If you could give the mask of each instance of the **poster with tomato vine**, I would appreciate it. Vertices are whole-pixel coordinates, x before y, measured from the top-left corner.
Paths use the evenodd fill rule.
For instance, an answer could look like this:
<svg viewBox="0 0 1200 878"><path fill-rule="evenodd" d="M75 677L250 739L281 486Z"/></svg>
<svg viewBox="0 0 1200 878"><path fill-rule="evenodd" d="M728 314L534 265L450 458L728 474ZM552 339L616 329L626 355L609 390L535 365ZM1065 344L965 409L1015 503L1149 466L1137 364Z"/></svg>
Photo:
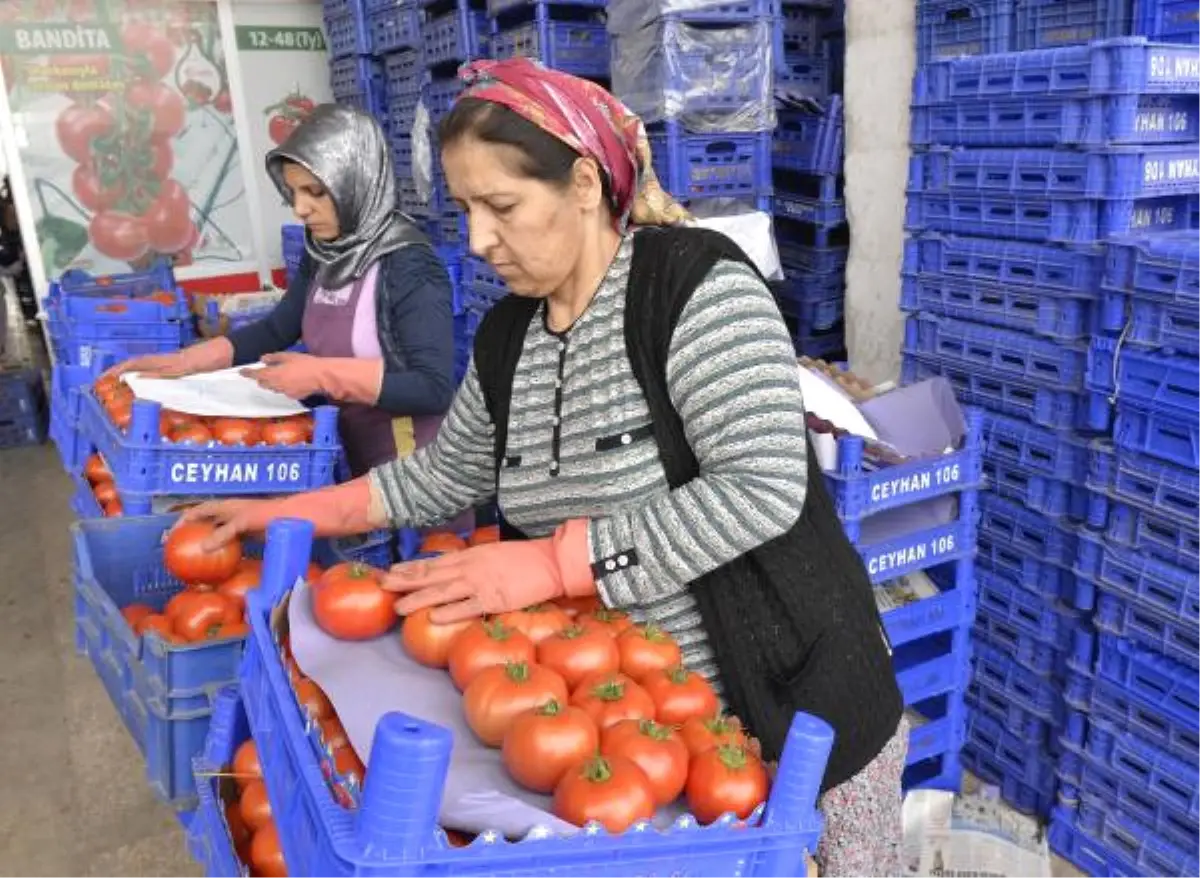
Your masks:
<svg viewBox="0 0 1200 878"><path fill-rule="evenodd" d="M242 176L229 84L214 3L111 0L102 3L73 0L8 0L0 5L0 52L46 274L52 278L70 267L105 273L141 268L164 256L195 274L221 274L245 269L254 259L246 188Z"/></svg>

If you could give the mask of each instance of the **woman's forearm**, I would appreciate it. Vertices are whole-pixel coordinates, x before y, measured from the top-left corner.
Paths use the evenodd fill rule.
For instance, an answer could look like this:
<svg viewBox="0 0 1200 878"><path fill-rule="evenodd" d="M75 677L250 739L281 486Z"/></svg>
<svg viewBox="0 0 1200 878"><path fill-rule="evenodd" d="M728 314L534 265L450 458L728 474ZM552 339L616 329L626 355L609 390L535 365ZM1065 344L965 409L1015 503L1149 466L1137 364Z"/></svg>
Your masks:
<svg viewBox="0 0 1200 878"><path fill-rule="evenodd" d="M314 524L317 536L328 537L348 536L363 533L387 526L387 521L382 498L366 476L345 483L281 499L272 504L271 518L297 518L307 520Z"/></svg>

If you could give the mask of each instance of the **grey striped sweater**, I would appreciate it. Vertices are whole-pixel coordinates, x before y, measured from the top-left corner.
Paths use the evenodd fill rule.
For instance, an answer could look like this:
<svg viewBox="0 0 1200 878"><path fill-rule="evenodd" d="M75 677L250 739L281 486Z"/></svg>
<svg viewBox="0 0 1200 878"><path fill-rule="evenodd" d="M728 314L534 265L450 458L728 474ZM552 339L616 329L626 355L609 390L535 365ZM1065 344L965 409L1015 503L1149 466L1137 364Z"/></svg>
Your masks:
<svg viewBox="0 0 1200 878"><path fill-rule="evenodd" d="M647 405L632 371L625 348L624 305L633 241L626 237L588 309L565 334L551 333L540 315L530 323L513 383L508 441L497 491L505 519L531 537L545 536L566 519L588 518L591 556L602 601L670 631L680 643L687 665L717 683L717 668L687 583L787 531L799 517L806 491L806 433L793 347L770 292L748 268L728 261L717 264L684 309L672 340L667 368L667 385L701 469L701 477L670 492L652 435ZM441 523L494 494L493 430L473 362L434 443L409 457L371 472L394 527Z"/></svg>

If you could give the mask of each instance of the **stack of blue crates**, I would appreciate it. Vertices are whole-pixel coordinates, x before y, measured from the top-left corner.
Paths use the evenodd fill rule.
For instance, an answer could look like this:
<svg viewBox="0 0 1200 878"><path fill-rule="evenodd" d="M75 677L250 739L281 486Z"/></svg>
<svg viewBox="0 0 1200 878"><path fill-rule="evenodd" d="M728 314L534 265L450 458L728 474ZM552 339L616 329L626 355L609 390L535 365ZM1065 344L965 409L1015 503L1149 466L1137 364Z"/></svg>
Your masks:
<svg viewBox="0 0 1200 878"><path fill-rule="evenodd" d="M329 64L331 91L335 101L355 107L382 119L384 112L384 82L382 65L372 54L373 44L370 19L366 7L366 0L323 0L324 21Z"/></svg>
<svg viewBox="0 0 1200 878"><path fill-rule="evenodd" d="M772 72L772 38L779 20L778 0L738 0L721 4L705 0L609 0L607 26L611 41L612 92L646 122L656 175L663 187L695 213L711 215L752 210L770 211L771 181L771 133L775 126Z"/></svg>
<svg viewBox="0 0 1200 878"><path fill-rule="evenodd" d="M849 236L843 189L844 126L842 97L830 89L841 86L832 75L843 57L842 11L826 0L784 0L774 42L775 86L779 120L773 143L774 223L784 277L773 289L799 354L828 359L841 359L844 353L844 288Z"/></svg>
<svg viewBox="0 0 1200 878"><path fill-rule="evenodd" d="M1054 819L1057 850L1089 869L1141 869L1093 874L1189 874L1151 864L1144 854L1163 840L1149 814L1129 808L1126 795L1156 796L1153 787L1129 785L1079 794L1079 764L1085 758L1091 689L1119 695L1135 716L1117 669L1132 681L1143 665L1127 655L1137 602L1107 607L1109 578L1123 584L1125 599L1155 590L1146 560L1122 552L1148 525L1143 509L1107 500L1122 472L1116 458L1141 473L1180 424L1191 429L1181 440L1191 464L1191 492L1179 499L1196 534L1196 293L1174 287L1182 270L1176 242L1191 241L1193 266L1200 187L1200 70L1194 50L1130 37L1135 17L1127 2L928 2L919 5L918 71L916 76L902 305L909 313L902 372L905 382L945 375L964 402L986 407L984 468L992 489L981 498L975 663L965 764L1021 811ZM1190 569L1191 693L1195 693L1195 561ZM1165 264L1175 274L1139 287L1134 267ZM1186 363L1146 349L1157 343L1188 354ZM1134 566L1104 565L1114 552ZM1162 513L1152 492L1138 498Z"/></svg>
<svg viewBox="0 0 1200 878"><path fill-rule="evenodd" d="M43 443L47 434L47 406L41 371L26 363L11 364L0 364L0 449Z"/></svg>

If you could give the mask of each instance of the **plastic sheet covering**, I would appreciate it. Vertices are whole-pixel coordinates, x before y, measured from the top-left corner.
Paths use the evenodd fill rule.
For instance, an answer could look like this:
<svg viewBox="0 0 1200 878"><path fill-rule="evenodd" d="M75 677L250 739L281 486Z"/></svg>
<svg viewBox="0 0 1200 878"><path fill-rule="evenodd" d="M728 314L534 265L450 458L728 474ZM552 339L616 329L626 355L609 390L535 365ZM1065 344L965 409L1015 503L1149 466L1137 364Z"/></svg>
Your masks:
<svg viewBox="0 0 1200 878"><path fill-rule="evenodd" d="M717 29L686 24L674 19L653 21L642 29L611 37L612 91L649 125L669 120L678 121L693 133L772 131L776 123L774 104L770 20L760 20L750 24Z"/></svg>
<svg viewBox="0 0 1200 878"><path fill-rule="evenodd" d="M716 9L729 5L729 0L611 0L606 4L607 24L609 34L628 34L641 29L667 15L683 15L699 13L711 14Z"/></svg>

